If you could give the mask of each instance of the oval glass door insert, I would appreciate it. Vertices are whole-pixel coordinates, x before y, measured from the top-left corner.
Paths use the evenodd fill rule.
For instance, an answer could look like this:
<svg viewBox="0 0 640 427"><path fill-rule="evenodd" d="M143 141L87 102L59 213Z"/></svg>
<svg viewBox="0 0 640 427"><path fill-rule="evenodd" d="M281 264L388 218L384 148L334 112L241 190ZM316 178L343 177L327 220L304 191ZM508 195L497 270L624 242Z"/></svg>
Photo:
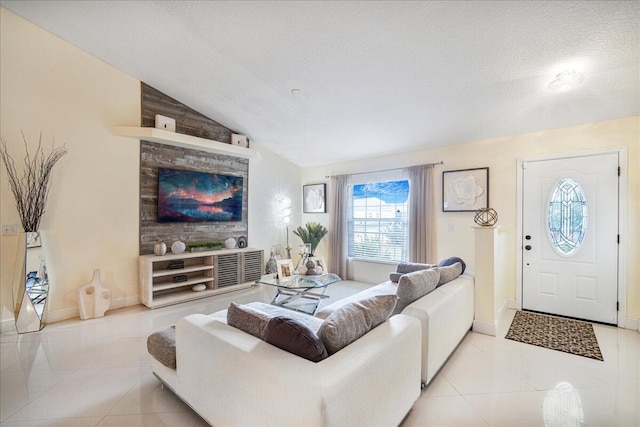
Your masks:
<svg viewBox="0 0 640 427"><path fill-rule="evenodd" d="M572 179L568 178L559 181L553 189L549 203L547 227L550 239L555 250L563 255L570 255L579 249L586 235L588 219L588 211L587 202L583 191L580 185Z"/></svg>

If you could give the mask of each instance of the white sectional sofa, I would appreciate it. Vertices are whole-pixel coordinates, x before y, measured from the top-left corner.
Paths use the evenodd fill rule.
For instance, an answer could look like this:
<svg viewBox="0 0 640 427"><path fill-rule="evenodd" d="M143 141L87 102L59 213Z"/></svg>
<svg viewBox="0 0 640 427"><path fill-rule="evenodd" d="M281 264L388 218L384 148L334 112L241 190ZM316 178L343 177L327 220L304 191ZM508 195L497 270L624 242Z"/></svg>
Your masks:
<svg viewBox="0 0 640 427"><path fill-rule="evenodd" d="M395 306L395 314L348 345L316 363L268 343L269 339L252 330L243 331L231 315L228 325L227 310L208 315L194 314L179 320L175 329L169 329L167 342L173 345L173 349L162 342L150 346L153 370L156 375L209 423L218 427L226 426L396 426L402 421L420 395L420 383L428 384L471 328L474 315L474 279L472 274L463 274L433 289L442 276L432 271L437 277L430 284L432 291L423 296L403 301L406 279L400 284L388 281L325 307L314 317L258 302L245 305L269 313L271 317L282 316L299 320L320 336L318 325L324 325L351 306L365 307L367 300L385 299L391 303L382 322ZM424 277L430 275L419 273L410 279ZM233 304L228 311L237 310Z"/></svg>
<svg viewBox="0 0 640 427"><path fill-rule="evenodd" d="M153 371L157 376L209 423L218 427L231 426L394 426L400 423L420 395L421 344L419 323L415 318L404 315L394 316L346 347L318 363L301 358L226 324L226 310L212 315L193 314L182 319L176 324L176 369L169 368L152 357Z"/></svg>
<svg viewBox="0 0 640 427"><path fill-rule="evenodd" d="M421 379L426 385L430 382L471 328L474 317L474 276L470 273L464 273L455 279L440 286L431 292L408 305L401 313L418 319L421 324ZM399 284L388 281L327 306L317 313L317 317L324 318L343 305L373 295L396 293Z"/></svg>

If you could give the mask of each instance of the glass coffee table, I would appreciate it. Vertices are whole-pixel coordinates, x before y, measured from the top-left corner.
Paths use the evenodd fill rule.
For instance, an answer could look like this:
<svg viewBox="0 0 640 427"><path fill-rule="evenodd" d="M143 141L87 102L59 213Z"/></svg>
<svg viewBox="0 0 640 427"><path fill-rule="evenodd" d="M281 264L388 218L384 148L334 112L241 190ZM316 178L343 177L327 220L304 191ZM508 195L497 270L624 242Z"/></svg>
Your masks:
<svg viewBox="0 0 640 427"><path fill-rule="evenodd" d="M321 300L329 298L325 293L328 285L341 281L340 277L334 274L326 274L315 276L295 275L284 281L280 281L273 275L262 276L257 282L263 284L273 286L277 288L277 292L270 304L312 315L317 312ZM296 304L294 303L302 299L311 301L305 304Z"/></svg>

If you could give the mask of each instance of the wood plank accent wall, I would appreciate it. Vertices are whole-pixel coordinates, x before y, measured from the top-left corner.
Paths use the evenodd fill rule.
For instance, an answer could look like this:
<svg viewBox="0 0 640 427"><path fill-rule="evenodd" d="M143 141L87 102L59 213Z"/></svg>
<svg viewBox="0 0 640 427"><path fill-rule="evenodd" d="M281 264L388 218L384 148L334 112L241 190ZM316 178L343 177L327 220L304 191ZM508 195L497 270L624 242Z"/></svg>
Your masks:
<svg viewBox="0 0 640 427"><path fill-rule="evenodd" d="M141 255L152 254L155 243L161 239L167 244L168 252L172 243L178 240L188 243L210 241L223 241L230 237L247 236L248 226L248 187L249 159L160 144L148 141L140 141L140 246L139 251ZM157 223L158 167L163 167L244 177L242 221L236 222L176 223ZM216 140L230 143L232 131L192 110L177 101L142 83L142 126L153 127L155 123L155 113L176 118L176 130L181 129L186 134L212 139L211 135L217 135Z"/></svg>
<svg viewBox="0 0 640 427"><path fill-rule="evenodd" d="M141 93L142 105L141 112L142 120L141 127L155 127L155 115L159 114L176 120L176 133L180 133L231 144L233 131L194 110L148 85L143 82L141 84Z"/></svg>

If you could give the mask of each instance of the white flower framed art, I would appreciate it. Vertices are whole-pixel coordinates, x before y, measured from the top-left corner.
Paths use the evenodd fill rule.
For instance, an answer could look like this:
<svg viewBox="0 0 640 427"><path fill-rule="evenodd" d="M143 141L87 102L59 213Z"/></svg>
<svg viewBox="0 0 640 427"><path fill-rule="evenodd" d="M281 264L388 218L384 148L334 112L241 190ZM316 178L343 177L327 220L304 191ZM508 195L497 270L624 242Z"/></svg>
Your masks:
<svg viewBox="0 0 640 427"><path fill-rule="evenodd" d="M326 213L326 184L322 183L320 184L303 185L303 213Z"/></svg>
<svg viewBox="0 0 640 427"><path fill-rule="evenodd" d="M474 212L481 208L489 208L489 167L478 168L448 171L443 171L442 182L442 212Z"/></svg>

